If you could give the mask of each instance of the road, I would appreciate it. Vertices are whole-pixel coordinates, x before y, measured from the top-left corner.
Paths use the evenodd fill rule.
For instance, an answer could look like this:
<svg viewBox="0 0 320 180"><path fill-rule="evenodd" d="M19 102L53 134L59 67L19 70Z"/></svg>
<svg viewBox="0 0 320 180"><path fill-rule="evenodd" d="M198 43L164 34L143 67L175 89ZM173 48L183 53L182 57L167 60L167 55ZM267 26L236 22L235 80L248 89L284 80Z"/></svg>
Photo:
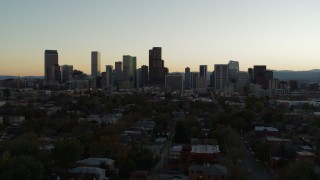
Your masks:
<svg viewBox="0 0 320 180"><path fill-rule="evenodd" d="M243 159L242 160L242 167L244 167L246 169L251 168L252 170L252 171L249 175L249 179L254 180L267 180L271 179L271 175L268 171L268 169L264 167L262 163L257 163L251 153L244 147L245 149L245 155Z"/></svg>

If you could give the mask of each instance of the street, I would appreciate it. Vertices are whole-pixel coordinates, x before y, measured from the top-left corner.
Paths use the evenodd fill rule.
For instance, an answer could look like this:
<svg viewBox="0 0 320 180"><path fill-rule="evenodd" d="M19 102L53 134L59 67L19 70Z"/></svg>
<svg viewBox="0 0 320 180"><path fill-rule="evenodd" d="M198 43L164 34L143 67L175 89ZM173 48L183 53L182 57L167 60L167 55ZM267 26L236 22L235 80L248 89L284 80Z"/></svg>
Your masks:
<svg viewBox="0 0 320 180"><path fill-rule="evenodd" d="M244 167L247 171L250 167L251 171L249 174L249 179L254 180L267 180L271 179L271 175L268 171L268 169L264 167L262 161L261 163L257 163L254 158L252 154L244 147L245 149L245 153L244 157L242 161L242 167Z"/></svg>

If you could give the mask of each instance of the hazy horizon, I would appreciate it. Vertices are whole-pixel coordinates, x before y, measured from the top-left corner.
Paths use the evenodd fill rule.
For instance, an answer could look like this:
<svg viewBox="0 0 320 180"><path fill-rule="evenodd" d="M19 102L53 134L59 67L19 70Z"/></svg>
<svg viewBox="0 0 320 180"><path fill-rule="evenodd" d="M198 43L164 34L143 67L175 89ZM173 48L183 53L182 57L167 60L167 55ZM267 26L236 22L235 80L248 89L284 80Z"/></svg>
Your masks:
<svg viewBox="0 0 320 180"><path fill-rule="evenodd" d="M0 46L1 50L0 57L1 61L0 75L43 76L44 70L44 50L49 49L59 50L59 65L69 64L90 75L90 59L91 51L101 51L101 70L105 71L105 65L114 65L114 61L122 61L122 55L131 55L137 57L137 67L148 64L148 50L154 47L162 47L162 56L170 72L183 72L185 67L190 67L192 71L198 71L200 64L208 65L208 71L212 71L215 64L225 64L232 60L239 61L241 72L255 65L267 65L267 69L278 70L292 70L296 71L318 69L317 65L320 59L319 49L320 45L320 1L277 0L263 1L245 0L241 1L231 0L220 1L210 0L199 1L183 0L171 1L167 0L159 1L137 0L109 1L98 0L94 2L81 0L75 1L43 1L39 0L21 1L13 0L0 2L0 20L2 28Z"/></svg>

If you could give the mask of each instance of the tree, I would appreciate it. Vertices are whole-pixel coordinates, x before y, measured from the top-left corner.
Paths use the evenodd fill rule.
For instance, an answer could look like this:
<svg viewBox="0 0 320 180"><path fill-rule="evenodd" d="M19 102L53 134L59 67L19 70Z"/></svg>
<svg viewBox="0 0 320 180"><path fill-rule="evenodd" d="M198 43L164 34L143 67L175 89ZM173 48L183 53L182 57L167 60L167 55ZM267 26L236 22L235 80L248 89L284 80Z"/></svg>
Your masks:
<svg viewBox="0 0 320 180"><path fill-rule="evenodd" d="M79 141L71 139L67 139L69 140L61 140L57 141L54 145L54 149L52 151L52 156L55 161L57 165L63 168L67 168L69 167L82 157L83 151L83 146Z"/></svg>
<svg viewBox="0 0 320 180"><path fill-rule="evenodd" d="M190 134L187 127L186 128L186 124L182 121L180 121L176 123L174 139L175 144L176 143L190 143Z"/></svg>
<svg viewBox="0 0 320 180"><path fill-rule="evenodd" d="M2 92L4 97L8 100L8 99L11 95L10 90L8 89L3 89Z"/></svg>
<svg viewBox="0 0 320 180"><path fill-rule="evenodd" d="M23 134L23 135L15 139L9 143L7 148L13 156L28 155L32 156L36 156L37 155L39 150L38 147L38 142L35 135L33 134Z"/></svg>
<svg viewBox="0 0 320 180"><path fill-rule="evenodd" d="M44 179L44 168L42 163L31 156L26 156L22 156L14 157L5 162L5 164L2 164L0 171L0 179L13 180L20 179L33 180L37 180Z"/></svg>
<svg viewBox="0 0 320 180"><path fill-rule="evenodd" d="M124 161L121 165L119 171L120 176L124 178L128 178L130 174L130 172L134 171L136 168L136 164L132 159L128 159Z"/></svg>
<svg viewBox="0 0 320 180"><path fill-rule="evenodd" d="M283 170L279 172L275 178L277 180L287 179L294 180L308 179L309 180L319 180L320 178L318 174L316 174L313 168L313 163L309 161L296 161L291 164L283 169Z"/></svg>

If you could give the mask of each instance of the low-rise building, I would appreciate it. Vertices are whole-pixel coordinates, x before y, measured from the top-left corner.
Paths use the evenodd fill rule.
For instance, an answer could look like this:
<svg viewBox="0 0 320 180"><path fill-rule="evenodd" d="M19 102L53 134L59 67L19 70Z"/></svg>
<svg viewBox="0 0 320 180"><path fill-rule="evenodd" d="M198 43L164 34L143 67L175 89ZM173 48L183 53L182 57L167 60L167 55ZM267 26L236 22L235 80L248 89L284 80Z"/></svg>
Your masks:
<svg viewBox="0 0 320 180"><path fill-rule="evenodd" d="M189 157L190 161L195 162L200 162L205 163L216 162L218 157L217 157L220 152L219 147L219 145L192 145L191 148L190 156Z"/></svg>
<svg viewBox="0 0 320 180"><path fill-rule="evenodd" d="M189 180L200 180L198 179L204 180L208 180L212 179L217 180L226 180L227 178L228 173L227 168L221 165L215 164L211 165L207 164L203 165L193 165L188 168L189 174Z"/></svg>

